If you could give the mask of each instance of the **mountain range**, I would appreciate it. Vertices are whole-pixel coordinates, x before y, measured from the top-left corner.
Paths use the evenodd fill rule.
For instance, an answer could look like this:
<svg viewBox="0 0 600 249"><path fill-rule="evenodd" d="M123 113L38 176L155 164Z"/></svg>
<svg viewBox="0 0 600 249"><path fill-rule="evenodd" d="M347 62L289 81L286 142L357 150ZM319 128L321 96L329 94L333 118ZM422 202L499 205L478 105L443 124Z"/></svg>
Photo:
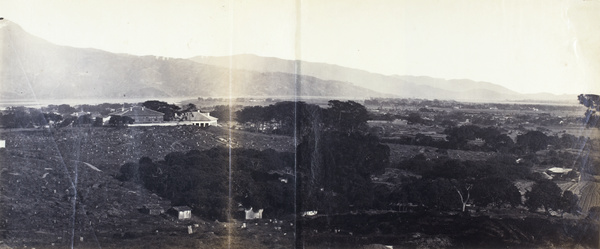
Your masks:
<svg viewBox="0 0 600 249"><path fill-rule="evenodd" d="M297 69L300 74L311 76L321 79L353 83L355 86L371 89L378 92L391 94L397 97L410 98L445 99L475 101L483 101L490 100L494 101L511 100L548 100L561 101L577 99L575 95L556 95L548 93L522 94L493 83L461 79L453 79L449 80L422 76L412 76L386 75L368 72L363 70L349 68L331 64L287 60L270 57L263 57L247 54L230 56L214 57L200 56L189 58L192 60L201 63L224 67L230 67L237 69L265 72L274 72L295 73Z"/></svg>
<svg viewBox="0 0 600 249"><path fill-rule="evenodd" d="M263 96L292 97L333 97L343 99L383 97L471 100L495 100L549 99L576 98L572 96L540 95L523 95L495 84L468 80L448 80L426 77L385 75L329 64L287 60L249 55L239 55L220 57L196 57L185 59L154 56L139 56L112 53L92 48L78 48L56 45L28 33L16 24L6 20L0 20L0 100L74 99L157 98L180 97L259 97Z"/></svg>

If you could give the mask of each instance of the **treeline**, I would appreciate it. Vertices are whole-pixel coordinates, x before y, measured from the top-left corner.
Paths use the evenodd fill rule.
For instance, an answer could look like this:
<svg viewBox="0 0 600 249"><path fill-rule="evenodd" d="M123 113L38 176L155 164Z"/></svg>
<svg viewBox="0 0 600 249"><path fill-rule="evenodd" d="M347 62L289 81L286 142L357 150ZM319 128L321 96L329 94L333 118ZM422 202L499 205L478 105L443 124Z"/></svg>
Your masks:
<svg viewBox="0 0 600 249"><path fill-rule="evenodd" d="M51 125L57 127L65 127L71 125L75 126L82 125L88 125L94 122L90 115L77 116L63 115L52 112L44 112L40 109L20 107L12 107L3 113L0 113L0 124L5 128L33 128L47 126Z"/></svg>
<svg viewBox="0 0 600 249"><path fill-rule="evenodd" d="M439 159L427 159L422 154L398 163L395 167L413 173L402 178L402 183L392 188L381 187L378 198L389 200L388 205L396 205L400 207L416 205L426 209L441 210L460 210L465 211L467 206L471 205L479 209L491 207L515 207L522 206L533 212L542 209L548 214L550 210L562 213L576 213L580 210L577 204L579 198L570 191L562 191L552 180L547 180L538 173L531 173L530 168L516 162L515 158L507 156L499 156L486 161L462 161L445 158ZM526 202L522 202L522 196L515 184L517 180L535 181L530 190L523 195Z"/></svg>
<svg viewBox="0 0 600 249"><path fill-rule="evenodd" d="M369 114L364 106L354 101L344 101L332 100L328 102L328 108L321 108L320 106L303 102L294 102L288 101L280 102L267 106L248 106L234 112L227 106L216 106L213 115L221 120L232 120L239 123L248 130L252 131L286 135L297 135L302 136L316 130L342 130L348 132L352 132L366 129L366 122L369 118Z"/></svg>
<svg viewBox="0 0 600 249"><path fill-rule="evenodd" d="M505 153L520 154L524 154L541 150L547 149L549 145L556 149L565 148L572 148L577 146L583 138L579 138L566 133L561 136L549 136L540 131L530 131L516 136L516 143L507 134L503 134L499 128L492 126L486 127L482 127L475 125L465 125L461 126L453 126L445 129L443 133L446 135L446 139L435 139L431 136L419 133L412 137L407 136L398 138L383 138L381 142L425 146L429 146L441 149L474 150L475 151L495 151Z"/></svg>
<svg viewBox="0 0 600 249"><path fill-rule="evenodd" d="M500 110L531 110L536 109L540 111L554 111L558 110L567 111L576 111L577 107L562 105L542 104L512 103L514 104L492 103L473 103L459 102L452 100L444 100L410 99L382 98L372 98L364 101L365 105L372 106L392 108L398 108L404 106L412 106L430 108L434 107L437 108L446 108L459 107L465 109L483 109L496 108Z"/></svg>

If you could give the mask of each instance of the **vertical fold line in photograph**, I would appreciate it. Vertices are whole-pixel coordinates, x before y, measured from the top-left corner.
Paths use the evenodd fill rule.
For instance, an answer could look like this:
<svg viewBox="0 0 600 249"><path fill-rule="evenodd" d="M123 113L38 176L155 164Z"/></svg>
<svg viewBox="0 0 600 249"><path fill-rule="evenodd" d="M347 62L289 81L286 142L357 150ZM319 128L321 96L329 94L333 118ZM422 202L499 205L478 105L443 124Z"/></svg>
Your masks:
<svg viewBox="0 0 600 249"><path fill-rule="evenodd" d="M302 0L296 0L295 5L296 14L295 31L295 61L295 70L294 107L294 130L293 134L294 138L293 140L294 144L294 182L295 186L294 191L294 225L295 223L294 242L295 247L298 247L298 240L301 239L299 236L301 232L298 226L298 209L297 211L298 203L298 198L297 200L299 186L297 180L297 172L298 160L297 155L298 137L298 106L299 94L301 94L302 68L302 41L301 37L302 19Z"/></svg>
<svg viewBox="0 0 600 249"><path fill-rule="evenodd" d="M232 102L233 74L232 76L233 67L234 35L234 6L233 8L234 0L229 0L229 33L230 31L229 40L229 62L228 85L228 91L229 119L229 123L233 122L232 121ZM231 214L232 212L233 199L232 194L232 145L231 147L232 136L231 127L227 127L228 135L227 147L229 160L228 161L228 189L227 222L231 222L233 218ZM228 226L227 231L227 248L231 248L232 232L232 226Z"/></svg>

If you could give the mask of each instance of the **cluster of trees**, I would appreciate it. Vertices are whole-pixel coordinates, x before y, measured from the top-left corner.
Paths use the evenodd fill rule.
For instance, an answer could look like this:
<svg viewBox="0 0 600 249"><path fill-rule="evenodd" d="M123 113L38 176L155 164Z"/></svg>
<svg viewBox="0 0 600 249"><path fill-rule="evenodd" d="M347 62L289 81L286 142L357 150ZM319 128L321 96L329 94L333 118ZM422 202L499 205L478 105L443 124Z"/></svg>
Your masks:
<svg viewBox="0 0 600 249"><path fill-rule="evenodd" d="M150 101L146 101L141 105L146 108L163 113L164 113L164 121L170 121L174 120L175 116L175 114L177 114L181 112L181 107L178 106L173 104L169 104L166 102L164 102L156 100L148 100ZM195 106L189 108L195 108Z"/></svg>
<svg viewBox="0 0 600 249"><path fill-rule="evenodd" d="M90 115L85 115L77 117L73 116L57 114L53 112L44 112L40 109L21 107L9 107L5 113L0 113L0 124L6 128L30 128L41 127L52 124L58 127L64 127L70 125L74 125L74 126L87 124L91 124L92 122ZM69 105L60 105L64 107Z"/></svg>
<svg viewBox="0 0 600 249"><path fill-rule="evenodd" d="M8 128L25 128L37 126L41 126L48 125L49 121L52 120L56 122L62 121L63 117L59 115L48 113L43 113L39 110L34 108L16 107L9 107L5 113L0 113L0 123L3 127Z"/></svg>
<svg viewBox="0 0 600 249"><path fill-rule="evenodd" d="M492 126L486 127L482 127L475 125L464 125L462 126L451 126L445 129L444 134L447 135L446 140L435 139L430 136L422 134L418 134L413 137L389 138L381 139L387 143L409 144L412 145L429 146L441 149L453 149L483 151L495 151L504 153L523 154L532 153L546 149L551 145L556 149L565 148L572 148L578 145L583 138L579 138L569 134L549 136L538 130L528 132L516 136L516 142L506 134L505 134L497 127ZM474 141L481 139L482 144L478 144Z"/></svg>
<svg viewBox="0 0 600 249"><path fill-rule="evenodd" d="M373 203L380 201L375 199L374 187L370 175L382 172L389 163L389 147L380 143L377 137L355 132L350 134L338 131L329 131L313 136L309 136L297 147L298 187L298 210L318 210L323 213L332 213L373 208Z"/></svg>
<svg viewBox="0 0 600 249"><path fill-rule="evenodd" d="M174 205L189 205L195 214L208 218L224 220L228 217L228 205L233 202L242 204L246 208L252 207L256 209L262 208L270 215L289 213L293 212L294 181L292 176L281 173L285 167L293 168L293 154L269 150L261 151L242 149L235 149L231 151L231 158L227 148L215 148L203 151L193 150L186 153L178 152L169 153L163 160L153 161L147 157L143 157L136 163L129 162L121 166L119 179L123 181L132 181L141 184L151 191L172 201ZM232 199L229 198L230 183L231 187ZM280 173L268 173L275 170Z"/></svg>
<svg viewBox="0 0 600 249"><path fill-rule="evenodd" d="M128 108L133 105L129 103L117 104L119 103L101 103L103 104L92 105L88 104L84 104L80 105L74 107L67 104L55 105L48 105L48 107L42 109L44 110L56 112L62 115L67 116L79 111L94 113L95 112L99 113L102 115L107 115L114 110L121 108Z"/></svg>
<svg viewBox="0 0 600 249"><path fill-rule="evenodd" d="M503 156L480 162L445 159L428 160L421 154L400 163L397 167L421 175L421 178L410 178L404 181L401 187L390 189L386 198L401 205L415 204L429 209L442 210L460 210L465 211L467 204L472 204L478 207L502 207L509 206L514 207L522 205L533 211L543 208L548 214L550 210L561 212L575 213L579 211L577 196L569 191L562 192L555 182L541 178L536 174L531 174L530 169L514 162L514 158ZM531 190L525 194L525 203L522 202L522 195L514 184L515 180L535 180Z"/></svg>
<svg viewBox="0 0 600 249"><path fill-rule="evenodd" d="M485 142L482 149L502 151L507 151L514 146L513 140L507 135L502 133L498 128L490 126L484 128L474 125L463 125L463 126L447 128L444 132L447 136L448 141L454 149L464 149L471 147L468 142L479 138Z"/></svg>
<svg viewBox="0 0 600 249"><path fill-rule="evenodd" d="M550 180L540 180L533 185L531 191L528 191L525 195L527 199L524 205L531 211L535 211L541 208L547 213L550 213L550 210L558 211L562 214L567 213L577 213L581 210L578 205L578 197L569 190L563 192L557 185L557 184Z"/></svg>
<svg viewBox="0 0 600 249"><path fill-rule="evenodd" d="M253 126L255 131L259 131L260 127L269 127L269 131L278 134L292 135L296 133L302 135L306 134L318 129L323 130L342 130L348 132L360 131L366 129L366 122L369 118L369 114L364 106L353 101L344 101L332 100L328 102L328 108L322 108L317 105L300 102L296 102L286 101L267 106L249 106L235 112L233 119L241 124L249 124Z"/></svg>

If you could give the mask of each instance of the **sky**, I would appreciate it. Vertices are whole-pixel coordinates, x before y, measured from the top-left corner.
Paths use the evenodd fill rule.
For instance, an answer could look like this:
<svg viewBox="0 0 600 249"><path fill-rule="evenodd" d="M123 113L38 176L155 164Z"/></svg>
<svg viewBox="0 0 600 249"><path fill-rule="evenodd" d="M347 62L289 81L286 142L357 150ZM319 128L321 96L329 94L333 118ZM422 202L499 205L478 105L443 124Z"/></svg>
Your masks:
<svg viewBox="0 0 600 249"><path fill-rule="evenodd" d="M600 0L372 0L368 1L358 0L179 0L105 0L101 1L77 0L0 0L0 16L18 24L28 32L56 44L76 47L95 48L117 53L185 58L196 56L219 56L235 54L247 54L334 64L389 75L407 75L428 76L447 79L466 79L491 82L522 93L548 92L557 94L600 93Z"/></svg>

